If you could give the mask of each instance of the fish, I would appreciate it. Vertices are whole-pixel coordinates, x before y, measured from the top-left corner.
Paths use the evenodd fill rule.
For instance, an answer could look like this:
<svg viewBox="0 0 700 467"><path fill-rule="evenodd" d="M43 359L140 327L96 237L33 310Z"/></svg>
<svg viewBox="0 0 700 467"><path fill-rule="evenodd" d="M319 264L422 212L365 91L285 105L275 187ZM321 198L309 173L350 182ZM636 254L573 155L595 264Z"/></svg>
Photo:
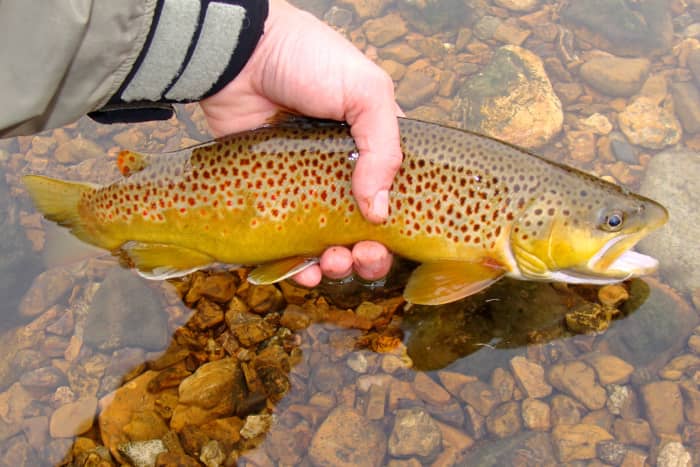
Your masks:
<svg viewBox="0 0 700 467"><path fill-rule="evenodd" d="M255 285L279 282L312 265L327 247L369 240L380 242L395 254L420 263L409 278L403 293L407 301L414 304L437 305L455 301L483 290L504 276L525 280L596 284L617 282L655 272L659 261L632 249L637 242L667 221L669 213L659 203L586 173L549 160L499 140L465 130L408 118L399 118L400 141L404 159L392 185L388 219L380 225L364 219L351 193L351 173L359 154L347 123L286 115L266 125L171 153L142 154L124 149L117 158L122 177L105 186L60 180L34 174L25 175L22 180L39 211L49 220L66 227L79 239L127 259L143 276L155 279L176 277L217 264L257 266L247 276Z"/></svg>

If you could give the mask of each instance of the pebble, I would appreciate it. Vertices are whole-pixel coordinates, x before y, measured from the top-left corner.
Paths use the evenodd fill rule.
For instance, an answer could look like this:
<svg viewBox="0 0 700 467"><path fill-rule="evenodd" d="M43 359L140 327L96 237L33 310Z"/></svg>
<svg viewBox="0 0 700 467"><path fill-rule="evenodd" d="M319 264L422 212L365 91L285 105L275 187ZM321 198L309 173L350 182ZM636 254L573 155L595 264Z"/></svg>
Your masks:
<svg viewBox="0 0 700 467"><path fill-rule="evenodd" d="M372 467L382 465L387 447L386 436L380 426L366 418L355 409L344 407L338 407L331 412L318 428L313 436L308 453L310 459L315 465L354 466L367 466Z"/></svg>
<svg viewBox="0 0 700 467"><path fill-rule="evenodd" d="M658 455L656 462L656 467L690 467L692 464L692 459L690 454L686 448L679 442L669 442L662 447Z"/></svg>
<svg viewBox="0 0 700 467"><path fill-rule="evenodd" d="M405 109L411 109L426 101L434 95L437 91L439 86L439 82L435 78L420 71L408 70L398 85L396 93L397 102Z"/></svg>
<svg viewBox="0 0 700 467"><path fill-rule="evenodd" d="M401 42L388 45L378 50L379 56L383 59L393 60L402 64L408 64L419 58L421 53L408 45Z"/></svg>
<svg viewBox="0 0 700 467"><path fill-rule="evenodd" d="M129 460L130 464L136 467L151 467L155 466L158 455L168 451L163 442L164 441L157 439L159 440L136 441L125 443L119 447L119 451L125 458Z"/></svg>
<svg viewBox="0 0 700 467"><path fill-rule="evenodd" d="M441 405L449 403L451 398L449 393L429 376L425 373L421 372L417 372L413 384L413 388L417 396L419 397L428 403L437 405Z"/></svg>
<svg viewBox="0 0 700 467"><path fill-rule="evenodd" d="M19 309L21 315L27 317L33 317L37 316L53 305L66 294L73 285L74 280L71 274L68 270L60 268L54 268L41 273L36 277L20 302Z"/></svg>
<svg viewBox="0 0 700 467"><path fill-rule="evenodd" d="M686 374L697 371L700 367L700 357L692 354L684 354L674 358L663 367L659 372L659 376L664 379L673 380L679 380Z"/></svg>
<svg viewBox="0 0 700 467"><path fill-rule="evenodd" d="M539 0L494 0L497 5L510 10L520 12L528 12L534 10L539 4Z"/></svg>
<svg viewBox="0 0 700 467"><path fill-rule="evenodd" d="M509 437L520 431L522 427L522 420L520 414L520 406L518 402L512 401L503 404L495 408L486 418L486 425L488 432L499 438L504 438Z"/></svg>
<svg viewBox="0 0 700 467"><path fill-rule="evenodd" d="M634 370L634 367L618 357L610 354L594 353L586 356L586 362L590 364L594 369L601 385L618 384L625 384Z"/></svg>
<svg viewBox="0 0 700 467"><path fill-rule="evenodd" d="M442 434L436 423L428 413L422 408L418 407L408 409L401 409L396 412L394 424L392 431L389 437L388 446L389 453L393 456L400 457L419 456L427 459L436 454L441 445L442 439Z"/></svg>
<svg viewBox="0 0 700 467"><path fill-rule="evenodd" d="M497 392L502 402L508 402L513 396L516 385L514 378L507 370L499 367L494 370L491 376L491 385Z"/></svg>
<svg viewBox="0 0 700 467"><path fill-rule="evenodd" d="M368 41L372 44L378 47L382 47L391 42L405 35L408 30L404 21L400 15L394 13L378 18L369 20L364 23L363 28Z"/></svg>
<svg viewBox="0 0 700 467"><path fill-rule="evenodd" d="M240 430L240 434L244 439L251 440L268 432L273 422L273 415L269 414L262 414L258 415L250 415L246 417L244 425Z"/></svg>
<svg viewBox="0 0 700 467"><path fill-rule="evenodd" d="M382 69L389 74L393 81L397 82L400 81L405 74L406 70L406 66L394 60L386 59L388 60L382 60L378 63Z"/></svg>
<svg viewBox="0 0 700 467"><path fill-rule="evenodd" d="M76 137L60 143L57 146L53 156L57 161L66 164L70 164L96 158L103 157L105 152L101 146L93 141L85 138L81 134Z"/></svg>
<svg viewBox="0 0 700 467"><path fill-rule="evenodd" d="M487 384L481 381L475 381L473 382L469 382L464 385L459 394L460 398L475 409L481 416L487 416L491 411L495 407L500 403L500 398L494 389Z"/></svg>
<svg viewBox="0 0 700 467"><path fill-rule="evenodd" d="M649 60L640 58L624 58L609 56L599 56L591 59L583 64L580 69L581 76L585 82L598 91L609 96L622 97L632 96L640 90L649 73L650 64Z"/></svg>
<svg viewBox="0 0 700 467"><path fill-rule="evenodd" d="M366 373L368 370L368 361L366 357L363 353L359 352L353 352L348 358L346 362L351 369L357 373Z"/></svg>
<svg viewBox="0 0 700 467"><path fill-rule="evenodd" d="M543 398L549 396L552 391L552 387L546 381L544 377L544 368L536 362L533 362L522 356L515 356L510 361L510 366L516 381L522 390L531 398Z"/></svg>
<svg viewBox="0 0 700 467"><path fill-rule="evenodd" d="M606 391L596 381L595 372L591 367L580 361L573 361L560 364L556 364L551 367L548 372L548 379L551 384L558 389L570 395L578 400L591 410L602 408L605 404L606 400Z"/></svg>
<svg viewBox="0 0 700 467"><path fill-rule="evenodd" d="M567 146L571 159L578 162L590 162L596 158L596 141L594 133L591 131L581 131L573 130L566 132L565 143Z"/></svg>
<svg viewBox="0 0 700 467"><path fill-rule="evenodd" d="M622 443L615 440L611 440L607 441L602 441L597 444L596 452L601 461L613 465L619 465L622 463L627 452L627 447Z"/></svg>
<svg viewBox="0 0 700 467"><path fill-rule="evenodd" d="M522 418L526 428L537 431L549 431L551 426L550 415L550 408L548 404L537 399L531 398L527 398L522 401Z"/></svg>
<svg viewBox="0 0 700 467"><path fill-rule="evenodd" d="M366 413L368 419L373 420L381 420L385 417L385 412L387 393L387 389L388 388L376 385L372 385L369 390L368 395Z"/></svg>
<svg viewBox="0 0 700 467"><path fill-rule="evenodd" d="M650 149L660 149L677 143L681 139L682 131L680 123L668 108L659 106L647 97L638 97L618 115L618 122L622 131L631 143Z"/></svg>
<svg viewBox="0 0 700 467"><path fill-rule="evenodd" d="M680 382L680 388L683 396L685 417L688 422L695 424L700 424L700 391L695 383L686 379L685 381Z"/></svg>
<svg viewBox="0 0 700 467"><path fill-rule="evenodd" d="M558 459L562 462L571 462L571 461L592 459L596 457L596 448L598 443L614 439L612 435L605 430L596 425L577 424L575 425L557 425L552 432L553 441Z"/></svg>
<svg viewBox="0 0 700 467"><path fill-rule="evenodd" d="M378 17L389 3L389 0L341 0L340 4L351 6L357 15L362 19L373 17Z"/></svg>
<svg viewBox="0 0 700 467"><path fill-rule="evenodd" d="M688 55L687 60L687 64L691 71L695 79L696 85L700 87L700 48L694 48Z"/></svg>
<svg viewBox="0 0 700 467"><path fill-rule="evenodd" d="M646 384L641 389L642 400L649 423L656 434L659 435L663 433L667 434L678 433L684 419L683 410L683 402L678 383L667 381L659 381Z"/></svg>
<svg viewBox="0 0 700 467"><path fill-rule="evenodd" d="M642 419L617 419L614 423L614 433L618 441L627 444L631 444L644 447L648 447L652 445L654 438L648 422Z"/></svg>
<svg viewBox="0 0 700 467"><path fill-rule="evenodd" d="M560 394L557 394L551 398L551 421L553 426L562 425L574 425L580 423L585 407L579 402L568 396Z"/></svg>
<svg viewBox="0 0 700 467"><path fill-rule="evenodd" d="M87 397L61 406L55 410L50 419L49 429L50 433L53 438L66 438L76 436L85 433L92 427L97 407L97 399L93 397Z"/></svg>
<svg viewBox="0 0 700 467"><path fill-rule="evenodd" d="M695 133L700 132L700 92L692 83L686 82L680 83L672 83L671 88L674 104L674 109L683 126L684 130L689 133Z"/></svg>

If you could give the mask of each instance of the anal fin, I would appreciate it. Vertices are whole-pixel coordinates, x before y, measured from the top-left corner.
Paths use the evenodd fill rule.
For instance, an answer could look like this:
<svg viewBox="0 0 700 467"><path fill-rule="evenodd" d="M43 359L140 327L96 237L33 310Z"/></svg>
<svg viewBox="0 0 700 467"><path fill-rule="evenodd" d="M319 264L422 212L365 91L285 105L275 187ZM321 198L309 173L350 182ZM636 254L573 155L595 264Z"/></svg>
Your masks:
<svg viewBox="0 0 700 467"><path fill-rule="evenodd" d="M300 257L291 257L266 263L255 268L248 276L248 281L257 285L270 284L284 280L305 269L319 262L316 258Z"/></svg>
<svg viewBox="0 0 700 467"><path fill-rule="evenodd" d="M215 263L215 259L205 253L179 246L168 244L154 243L130 241L121 246L121 251L128 260L131 266L135 267L142 276L149 279L160 280L182 276Z"/></svg>
<svg viewBox="0 0 700 467"><path fill-rule="evenodd" d="M471 262L443 261L445 262L427 263L421 265L412 272L404 292L404 298L411 303L425 305L439 305L455 301L476 293L486 288L501 278L505 271L499 267L481 262Z"/></svg>

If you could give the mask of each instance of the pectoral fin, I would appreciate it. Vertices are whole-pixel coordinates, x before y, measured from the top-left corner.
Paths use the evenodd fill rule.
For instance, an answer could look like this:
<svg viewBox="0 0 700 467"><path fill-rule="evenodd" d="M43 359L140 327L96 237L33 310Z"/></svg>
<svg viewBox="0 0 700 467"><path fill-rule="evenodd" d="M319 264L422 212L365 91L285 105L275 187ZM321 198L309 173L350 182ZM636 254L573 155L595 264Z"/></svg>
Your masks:
<svg viewBox="0 0 700 467"><path fill-rule="evenodd" d="M292 257L276 261L266 263L254 269L248 276L248 281L256 285L271 284L286 279L318 262L317 258L299 257Z"/></svg>
<svg viewBox="0 0 700 467"><path fill-rule="evenodd" d="M121 173L125 178L132 174L144 169L148 164L148 158L146 155L127 150L123 150L118 154L117 161L117 165Z"/></svg>
<svg viewBox="0 0 700 467"><path fill-rule="evenodd" d="M498 267L477 262L468 262L446 261L445 262L427 263L421 265L411 274L404 292L404 298L409 302L424 305L437 305L455 301L476 293L484 289L498 280L503 276L504 270Z"/></svg>
<svg viewBox="0 0 700 467"><path fill-rule="evenodd" d="M138 242L133 241L123 244L120 251L144 278L159 280L182 276L194 271L205 267L215 262L214 258L204 253L194 250L169 244Z"/></svg>

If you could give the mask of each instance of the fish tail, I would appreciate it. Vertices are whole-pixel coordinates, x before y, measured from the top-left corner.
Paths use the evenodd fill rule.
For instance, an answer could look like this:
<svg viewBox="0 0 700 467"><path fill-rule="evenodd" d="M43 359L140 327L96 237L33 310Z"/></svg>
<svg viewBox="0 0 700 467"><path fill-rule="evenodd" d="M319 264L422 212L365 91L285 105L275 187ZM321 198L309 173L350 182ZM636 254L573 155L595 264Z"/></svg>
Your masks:
<svg viewBox="0 0 700 467"><path fill-rule="evenodd" d="M70 229L73 234L82 240L95 244L95 239L85 230L85 223L79 214L79 203L83 193L95 189L92 185L83 183L69 182L38 175L24 175L22 179L36 207L46 218Z"/></svg>

